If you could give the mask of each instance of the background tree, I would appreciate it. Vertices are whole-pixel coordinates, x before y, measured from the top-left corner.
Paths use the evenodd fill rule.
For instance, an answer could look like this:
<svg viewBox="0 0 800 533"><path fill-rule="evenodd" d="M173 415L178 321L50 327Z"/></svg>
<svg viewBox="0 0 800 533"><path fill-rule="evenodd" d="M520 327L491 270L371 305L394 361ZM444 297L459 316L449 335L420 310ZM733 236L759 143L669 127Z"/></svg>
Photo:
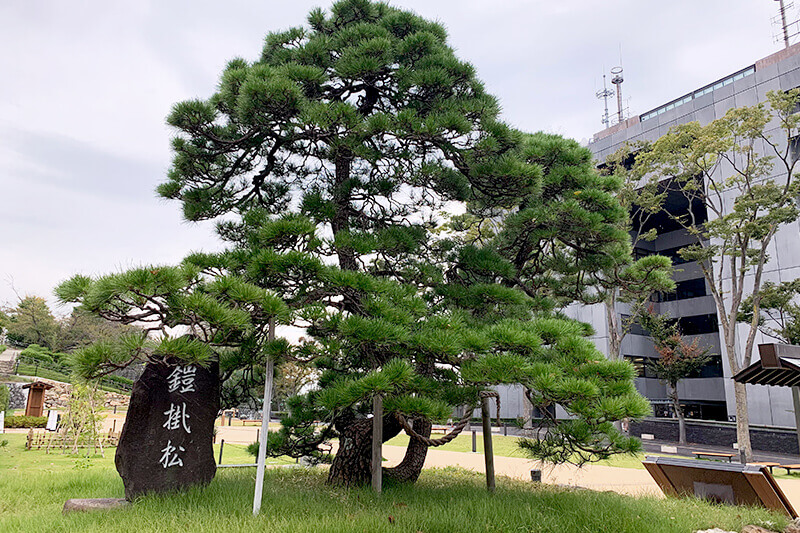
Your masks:
<svg viewBox="0 0 800 533"><path fill-rule="evenodd" d="M716 305L728 362L734 374L750 364L759 320L764 269L769 259L768 250L775 235L782 226L798 219L798 184L794 177L796 161L792 139L797 135L800 116L794 112L800 97L800 89L786 92L768 92L769 107L762 104L729 110L724 117L702 127L696 122L676 126L652 145L653 149L637 157L641 174L655 173L672 190L684 196L692 207L687 214L673 217L696 239L695 243L680 250L681 257L699 264ZM746 389L744 384L734 383L738 444L743 463L752 459ZM741 305L748 293L752 295L752 321L742 349L737 349L736 326ZM778 133L776 138L769 133L773 125Z"/></svg>
<svg viewBox="0 0 800 533"><path fill-rule="evenodd" d="M9 309L6 314L7 318L4 325L8 342L14 345L23 347L33 343L52 349L57 349L57 340L59 327L57 321L44 298L26 295L20 299L16 307Z"/></svg>
<svg viewBox="0 0 800 533"><path fill-rule="evenodd" d="M800 294L800 280L795 280L782 283L764 282L759 293L760 300L759 305L760 316L757 320L759 330L766 336L787 344L800 345L800 307L797 303L797 299ZM750 324L754 323L753 316L753 296L749 295L741 304L738 321Z"/></svg>
<svg viewBox="0 0 800 533"><path fill-rule="evenodd" d="M111 322L77 307L67 315L58 319L58 333L56 337L56 351L68 352L99 342L113 339L132 332L135 326L121 324L117 322Z"/></svg>
<svg viewBox="0 0 800 533"><path fill-rule="evenodd" d="M97 389L97 383L78 383L72 384L66 411L60 422L60 427L65 433L65 437L72 439L72 453L77 454L80 446L85 446L87 458L90 454L91 450L99 448L102 456L105 457L102 445L101 424L103 417L99 412L103 404L103 393Z"/></svg>
<svg viewBox="0 0 800 533"><path fill-rule="evenodd" d="M695 374L709 362L708 349L699 347L699 340L695 339L690 343L683 337L676 321L671 319L667 316L655 314L651 309L640 313L639 318L641 325L648 330L659 356L651 365L652 370L658 379L664 382L667 386L673 409L678 420L679 430L679 444L687 444L684 409L680 403L677 387L680 381Z"/></svg>
<svg viewBox="0 0 800 533"><path fill-rule="evenodd" d="M609 358L622 359L622 342L629 332L635 318L645 311L652 295L659 292L670 292L676 288L672 276L672 264L668 258L653 253L640 257L625 258L624 262L612 265L606 274L607 282L602 286L609 336ZM641 176L632 166L638 151L646 150L646 145L641 144L631 145L627 144L608 157L603 167L602 172L615 176L621 184L617 197L628 215L621 223L630 236L632 252L645 243L654 241L658 236L657 229L649 223L655 215L662 211L667 192L661 187L656 176ZM619 316L618 303L629 305L628 319Z"/></svg>
<svg viewBox="0 0 800 533"><path fill-rule="evenodd" d="M281 403L285 403L287 399L297 396L304 392L315 383L318 377L315 369L311 366L301 364L295 361L285 361L276 368L275 393L276 400Z"/></svg>
<svg viewBox="0 0 800 533"><path fill-rule="evenodd" d="M0 316L0 327L6 328L8 341L19 347L38 346L47 350L53 355L71 351L80 347L104 340L111 340L132 329L132 326L109 321L78 308L71 311L68 315L60 317L55 316L44 298L36 296L25 296L20 299L17 306L9 309ZM54 359L58 360L60 356L56 355Z"/></svg>

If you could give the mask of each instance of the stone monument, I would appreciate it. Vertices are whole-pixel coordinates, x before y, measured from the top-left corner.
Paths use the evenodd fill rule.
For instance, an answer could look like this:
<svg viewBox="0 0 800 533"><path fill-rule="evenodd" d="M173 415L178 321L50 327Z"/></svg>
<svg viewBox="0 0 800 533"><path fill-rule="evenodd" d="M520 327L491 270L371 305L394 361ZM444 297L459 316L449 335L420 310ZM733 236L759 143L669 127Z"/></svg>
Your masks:
<svg viewBox="0 0 800 533"><path fill-rule="evenodd" d="M122 431L115 459L117 469L123 480L126 499L130 500L149 492L168 492L208 483L213 479L216 469L212 448L214 424L219 408L219 385L218 363L214 361L205 367L198 365L182 365L178 360L168 360L164 363L150 362L134 385L126 421Z"/></svg>

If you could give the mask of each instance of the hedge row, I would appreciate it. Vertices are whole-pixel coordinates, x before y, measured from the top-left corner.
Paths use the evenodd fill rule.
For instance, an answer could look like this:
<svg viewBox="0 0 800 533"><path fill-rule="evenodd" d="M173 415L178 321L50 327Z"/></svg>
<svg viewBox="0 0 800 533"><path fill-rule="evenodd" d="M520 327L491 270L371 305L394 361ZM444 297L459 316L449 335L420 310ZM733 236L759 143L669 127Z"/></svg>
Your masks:
<svg viewBox="0 0 800 533"><path fill-rule="evenodd" d="M46 427L47 417L17 416L5 417L5 428L41 428Z"/></svg>

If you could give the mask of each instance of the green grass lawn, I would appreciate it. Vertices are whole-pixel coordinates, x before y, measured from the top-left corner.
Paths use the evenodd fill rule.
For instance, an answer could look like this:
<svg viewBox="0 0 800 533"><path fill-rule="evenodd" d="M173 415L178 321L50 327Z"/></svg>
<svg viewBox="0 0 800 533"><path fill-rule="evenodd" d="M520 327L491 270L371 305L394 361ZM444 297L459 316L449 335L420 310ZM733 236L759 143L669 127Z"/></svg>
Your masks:
<svg viewBox="0 0 800 533"><path fill-rule="evenodd" d="M12 374L0 373L0 383L26 383L32 381L29 378Z"/></svg>
<svg viewBox="0 0 800 533"><path fill-rule="evenodd" d="M221 469L210 486L172 495L144 497L128 509L62 516L61 507L67 498L122 497L123 486L112 465L111 452L105 459L93 458L88 462L74 457L24 450L23 435L1 435L10 445L0 449L0 531L97 532L228 532L275 531L320 532L497 532L514 531L537 532L583 532L634 533L687 532L715 527L737 531L747 524L760 524L780 530L787 524L786 518L760 509L714 505L692 499L633 498L610 493L568 490L499 477L496 494L487 494L482 475L456 469L425 471L416 485L386 486L383 495L375 495L368 489L344 489L325 485L325 469L285 468L267 470L261 516L251 516L254 469Z"/></svg>
<svg viewBox="0 0 800 533"><path fill-rule="evenodd" d="M19 363L17 371L19 375L34 377L39 377L68 383L72 380L69 375L42 367L24 363Z"/></svg>

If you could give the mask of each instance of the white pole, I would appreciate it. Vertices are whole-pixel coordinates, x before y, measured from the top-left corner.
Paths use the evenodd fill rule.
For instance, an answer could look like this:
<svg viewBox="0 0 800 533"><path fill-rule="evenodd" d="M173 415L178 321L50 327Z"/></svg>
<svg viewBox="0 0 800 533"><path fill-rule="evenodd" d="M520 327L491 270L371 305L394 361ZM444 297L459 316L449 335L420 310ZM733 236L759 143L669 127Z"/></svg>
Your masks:
<svg viewBox="0 0 800 533"><path fill-rule="evenodd" d="M269 425L269 421L271 413L271 396L273 381L273 360L269 356L266 366L266 374L264 395L262 411L262 424L260 433L257 466L257 474L253 506L253 514L258 515L260 511L262 500L263 484ZM275 337L275 325L274 318L270 318L269 324L268 337L269 342L273 341Z"/></svg>

